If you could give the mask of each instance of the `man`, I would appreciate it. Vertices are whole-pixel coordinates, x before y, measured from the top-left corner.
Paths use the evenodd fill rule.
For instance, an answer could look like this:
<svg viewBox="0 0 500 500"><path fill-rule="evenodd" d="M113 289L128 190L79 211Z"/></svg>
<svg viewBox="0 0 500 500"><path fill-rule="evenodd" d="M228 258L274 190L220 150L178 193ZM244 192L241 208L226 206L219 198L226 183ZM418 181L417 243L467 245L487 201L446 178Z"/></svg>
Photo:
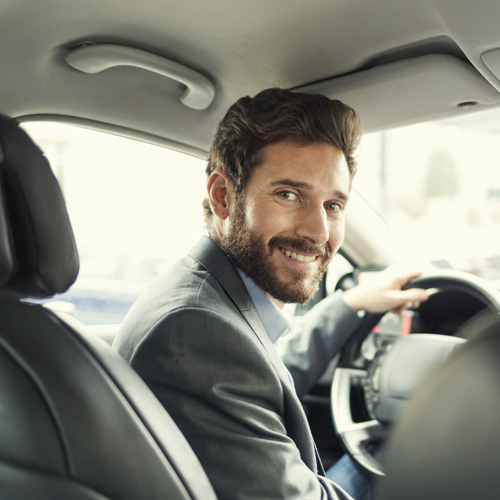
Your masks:
<svg viewBox="0 0 500 500"><path fill-rule="evenodd" d="M327 266L344 238L344 213L356 167L354 155L361 133L358 119L353 109L323 96L299 94L279 89L269 89L252 98L242 98L230 108L217 130L207 168L207 198L204 203L208 234L181 262L159 278L131 310L114 345L146 381L180 427L206 471L220 500L257 499L349 499L343 490L318 472L317 455L311 433L289 372L293 374L300 395L319 377L333 355L337 353L358 324L357 311L362 309L383 311L404 306L409 301L426 300L422 290L399 290L412 275L392 277L378 292L360 287L325 300L284 338L284 358L291 370L286 369L273 343L290 327L279 311L286 302L305 303L312 297Z"/></svg>

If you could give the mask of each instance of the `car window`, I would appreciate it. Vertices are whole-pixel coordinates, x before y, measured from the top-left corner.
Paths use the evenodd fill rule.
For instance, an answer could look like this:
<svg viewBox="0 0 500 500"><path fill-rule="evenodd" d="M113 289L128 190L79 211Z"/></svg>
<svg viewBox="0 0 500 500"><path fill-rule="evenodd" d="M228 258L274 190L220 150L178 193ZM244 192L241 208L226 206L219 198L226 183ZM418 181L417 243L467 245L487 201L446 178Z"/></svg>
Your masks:
<svg viewBox="0 0 500 500"><path fill-rule="evenodd" d="M334 292L339 281L343 277L348 274L353 272L354 267L341 253L337 253L332 260L328 266L325 285L326 285L326 293L330 294Z"/></svg>
<svg viewBox="0 0 500 500"><path fill-rule="evenodd" d="M87 324L119 324L131 305L145 288L161 271L184 255L204 232L201 204L205 188L205 160L146 143L65 124L46 122L28 122L24 126L47 155L63 189L80 253L81 269L77 282L67 293L53 298ZM448 267L471 272L488 279L500 281L500 246L497 242L500 226L500 181L497 152L500 141L500 114L497 110L467 115L459 119L421 124L365 135L358 153L359 168L353 187L382 217L389 226L424 260L441 267ZM340 277L353 270L351 263L338 254L328 268L327 289L331 293Z"/></svg>
<svg viewBox="0 0 500 500"><path fill-rule="evenodd" d="M359 169L353 186L397 233L425 260L441 267L449 267L474 273L485 278L500 280L500 174L498 148L500 141L500 111L492 110L468 115L458 119L427 123L365 135L359 153Z"/></svg>
<svg viewBox="0 0 500 500"><path fill-rule="evenodd" d="M30 122L23 125L46 154L61 185L76 238L80 256L80 272L76 284L66 293L54 298L85 324L109 324L120 323L131 305L148 284L164 269L186 253L204 232L201 202L204 195L205 173L205 161L172 150L117 136L60 123Z"/></svg>

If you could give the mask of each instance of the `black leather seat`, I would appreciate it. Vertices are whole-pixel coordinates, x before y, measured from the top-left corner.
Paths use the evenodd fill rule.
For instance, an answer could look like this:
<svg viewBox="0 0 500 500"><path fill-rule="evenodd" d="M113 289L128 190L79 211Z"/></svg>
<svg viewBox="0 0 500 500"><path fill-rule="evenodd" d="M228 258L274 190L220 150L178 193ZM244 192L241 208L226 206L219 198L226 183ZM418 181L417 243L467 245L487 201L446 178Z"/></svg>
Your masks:
<svg viewBox="0 0 500 500"><path fill-rule="evenodd" d="M183 436L164 409L137 375L103 341L88 336L47 308L21 299L47 296L67 290L78 274L78 254L61 192L45 157L14 120L0 115L0 461L0 498L5 499L149 499L192 499L215 500L215 495L199 463Z"/></svg>
<svg viewBox="0 0 500 500"><path fill-rule="evenodd" d="M475 336L454 354L417 392L414 398L408 405L387 444L385 461L387 477L380 481L376 500L441 500L445 499L462 500L480 499L489 500L499 499L498 468L500 461L500 317L489 315L472 322L462 334L468 339L473 332Z"/></svg>

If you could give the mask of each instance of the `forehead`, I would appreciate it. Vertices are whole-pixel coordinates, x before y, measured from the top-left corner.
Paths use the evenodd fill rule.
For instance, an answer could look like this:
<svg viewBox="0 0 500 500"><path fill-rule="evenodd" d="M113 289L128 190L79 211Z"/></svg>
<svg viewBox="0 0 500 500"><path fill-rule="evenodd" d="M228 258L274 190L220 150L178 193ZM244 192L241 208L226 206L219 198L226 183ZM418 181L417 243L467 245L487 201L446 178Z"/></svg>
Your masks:
<svg viewBox="0 0 500 500"><path fill-rule="evenodd" d="M264 147L262 151L262 162L254 171L249 182L274 183L281 178L293 180L297 182L306 182L315 186L329 187L333 186L349 191L352 179L343 152L334 146L322 144L303 144L288 141L284 141Z"/></svg>

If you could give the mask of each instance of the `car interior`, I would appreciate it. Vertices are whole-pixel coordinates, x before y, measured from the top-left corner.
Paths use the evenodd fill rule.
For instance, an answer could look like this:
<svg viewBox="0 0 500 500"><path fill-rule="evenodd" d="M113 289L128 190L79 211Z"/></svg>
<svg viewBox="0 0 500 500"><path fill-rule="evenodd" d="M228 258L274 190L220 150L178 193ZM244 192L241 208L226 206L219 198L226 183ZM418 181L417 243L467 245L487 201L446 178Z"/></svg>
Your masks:
<svg viewBox="0 0 500 500"><path fill-rule="evenodd" d="M78 252L60 188L46 159L15 120L2 116L0 121L2 152L2 209L0 217L4 231L0 258L2 273L0 303L1 310L0 329L2 333L2 434L1 487L4 498L147 498L206 499L216 498L200 464L185 439L167 413L142 381L104 341L79 331L79 325L60 317L54 312L37 304L23 302L19 297L43 297L64 290L72 284L78 272Z"/></svg>
<svg viewBox="0 0 500 500"><path fill-rule="evenodd" d="M366 314L360 327L302 402L326 468L346 452L376 481L376 499L449 498L496 498L496 465L500 459L498 416L500 277L500 169L497 161L500 130L500 4L492 0L379 1L249 2L146 0L142 2L107 0L85 2L0 0L0 58L3 78L0 87L0 368L3 382L0 394L0 498L79 498L83 499L122 498L216 499L210 482L181 432L145 384L109 346L129 308L156 274L182 256L204 231L201 206L205 181L204 168L215 128L229 106L239 98L275 86L302 92L319 93L345 102L359 113L365 135L347 214L345 239L313 301L289 311L299 317L336 289L348 289L386 267L409 260L423 266L424 272L410 284L428 289L431 299L401 314ZM383 442L383 459L373 457L371 444Z"/></svg>

